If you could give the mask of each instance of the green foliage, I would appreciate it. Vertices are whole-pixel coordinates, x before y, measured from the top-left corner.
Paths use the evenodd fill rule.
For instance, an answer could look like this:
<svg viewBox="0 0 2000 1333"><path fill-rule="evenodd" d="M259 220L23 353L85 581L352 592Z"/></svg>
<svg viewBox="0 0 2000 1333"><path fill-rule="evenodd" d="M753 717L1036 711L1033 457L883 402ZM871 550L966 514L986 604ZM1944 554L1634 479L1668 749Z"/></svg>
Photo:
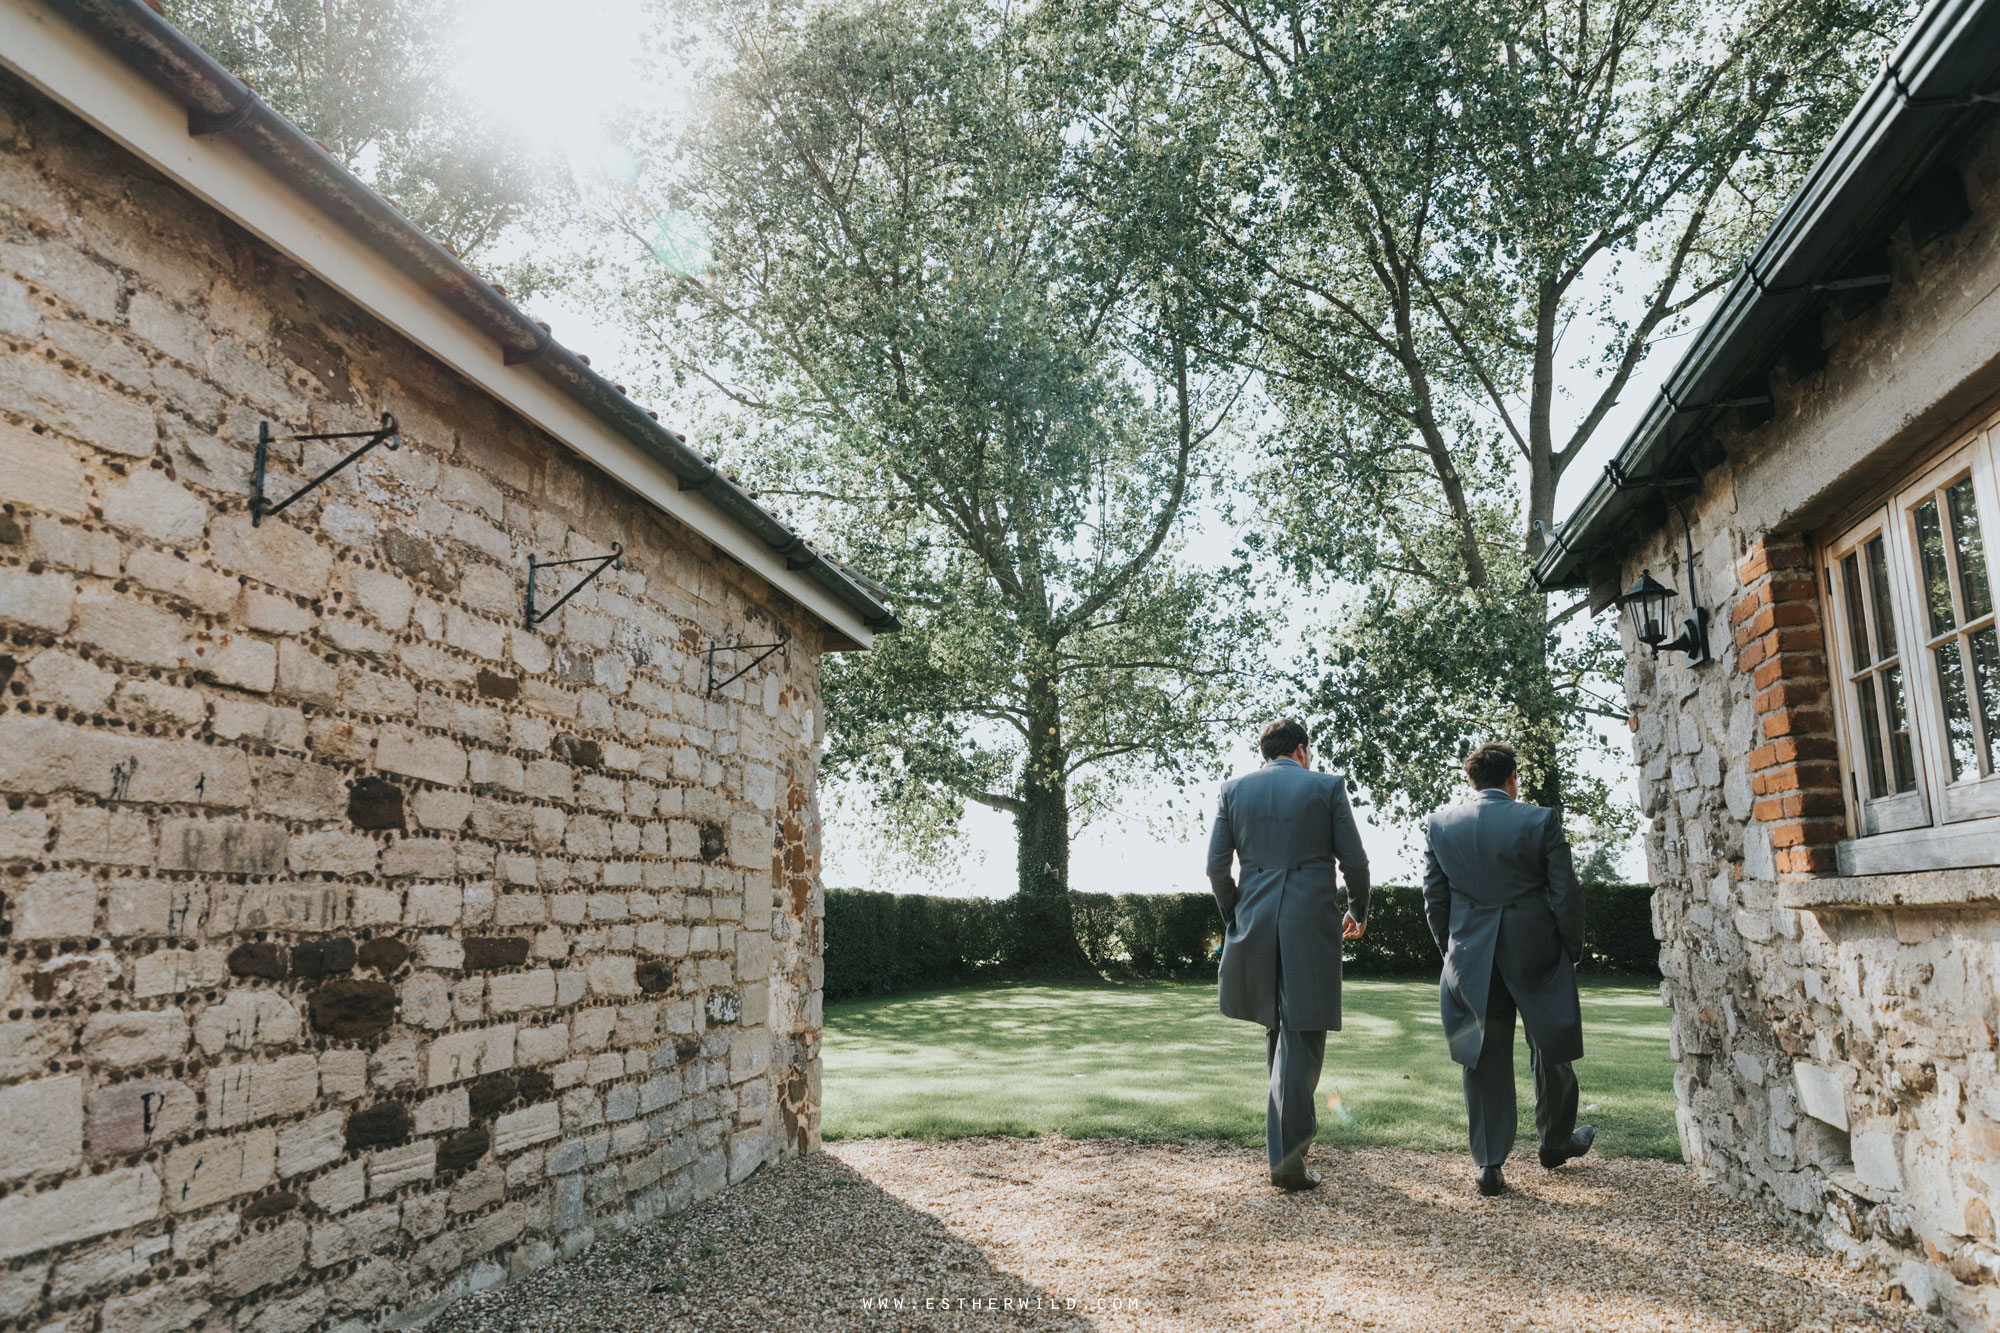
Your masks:
<svg viewBox="0 0 2000 1333"><path fill-rule="evenodd" d="M1016 816L1022 890L1050 897L1046 925L1060 932L1071 827L1110 803L1118 778L1141 770L1185 781L1209 775L1216 731L1240 710L1247 600L1243 570L1200 570L1179 557L1187 513L1215 482L1215 455L1244 375L1210 353L1184 271L1199 248L1202 126L1167 114L1177 90L1118 46L970 0L717 7L689 1L675 17L702 23L715 51L691 126L646 128L648 170L608 207L629 255L654 255L663 218L692 218L707 236L709 263L606 264L599 300L660 350L677 385L727 406L732 455L754 459L765 497L809 511L811 530L849 563L885 584L905 629L827 667L828 776L853 779L873 805L874 822L908 851L942 852L969 799Z"/></svg>
<svg viewBox="0 0 2000 1333"><path fill-rule="evenodd" d="M555 163L529 151L455 94L449 78L452 30L461 16L461 0L164 0L167 17L282 114L317 139L329 153L387 197L417 225L467 259L477 256L506 229L554 199L563 181Z"/></svg>
<svg viewBox="0 0 2000 1333"><path fill-rule="evenodd" d="M1023 973L1010 964L1018 903L1011 899L966 898L830 888L825 894L825 994L827 1001L1016 978ZM1102 975L1130 977L1214 977L1221 943L1221 925L1213 897L1205 893L1123 894L1074 893L1076 936L1091 966ZM1420 888L1388 885L1372 888L1368 930L1361 940L1346 945L1344 970L1355 976L1436 975L1440 957L1425 920ZM1585 887L1587 930L1582 972L1658 976L1658 945L1652 933L1651 889L1648 885L1594 884Z"/></svg>
<svg viewBox="0 0 2000 1333"><path fill-rule="evenodd" d="M1235 269L1218 264L1203 290L1244 336L1277 410L1255 490L1263 546L1296 576L1360 590L1329 631L1327 660L1302 673L1318 690L1321 748L1340 751L1364 790L1402 816L1438 805L1469 740L1507 737L1530 752L1536 798L1589 820L1617 819L1606 791L1584 779L1581 747L1596 718L1619 715L1608 638L1586 631L1562 637L1538 625L1550 609L1524 577L1553 529L1557 487L1621 398L1650 346L1675 332L1724 281L1857 95L1911 3L1899 0L1595 0L1553 8L1511 0L1428 0L1399 6L1314 6L1307 19L1293 0L1159 0L1154 10L1169 39L1204 55L1233 112L1219 144L1208 233Z"/></svg>

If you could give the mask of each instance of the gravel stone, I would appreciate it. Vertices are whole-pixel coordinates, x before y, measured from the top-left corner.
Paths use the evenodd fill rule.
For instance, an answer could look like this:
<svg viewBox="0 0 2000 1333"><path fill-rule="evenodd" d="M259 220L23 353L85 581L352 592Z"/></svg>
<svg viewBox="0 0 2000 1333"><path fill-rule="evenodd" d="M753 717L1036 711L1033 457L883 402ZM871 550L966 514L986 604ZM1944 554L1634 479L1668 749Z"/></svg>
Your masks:
<svg viewBox="0 0 2000 1333"><path fill-rule="evenodd" d="M1324 1186L1295 1196L1269 1186L1260 1148L994 1136L947 1141L855 1139L767 1170L688 1209L596 1243L571 1261L455 1303L434 1327L440 1333L631 1330L1028 1329L1163 1330L1565 1330L1624 1333L1628 1330L1935 1333L1948 1325L1891 1299L1883 1277L1851 1271L1824 1247L1706 1184L1682 1164L1593 1157L1551 1173L1519 1154L1508 1166L1511 1194L1478 1198L1466 1157L1386 1148L1312 1152Z"/></svg>

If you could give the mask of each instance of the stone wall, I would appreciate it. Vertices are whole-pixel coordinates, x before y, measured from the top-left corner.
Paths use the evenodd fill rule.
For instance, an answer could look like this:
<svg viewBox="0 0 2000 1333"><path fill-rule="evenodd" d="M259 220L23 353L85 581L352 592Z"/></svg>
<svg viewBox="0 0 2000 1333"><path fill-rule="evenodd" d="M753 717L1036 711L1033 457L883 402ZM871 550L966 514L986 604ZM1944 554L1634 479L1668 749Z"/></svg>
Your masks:
<svg viewBox="0 0 2000 1333"><path fill-rule="evenodd" d="M1990 132L1961 161L1972 217L1920 247L1905 228L1890 246L1894 283L1878 305L1835 307L1815 348L1772 374L1772 419L1738 426L1718 440L1726 455L1687 505L1695 554L1690 571L1680 520L1663 511L1617 571L1624 587L1645 567L1686 594L1692 583L1713 615L1714 662L1691 668L1678 653L1651 659L1623 625L1634 748L1672 1030L1681 1137L1687 1158L1736 1191L1767 1199L1857 1261L1879 1266L1911 1301L1947 1311L1968 1328L2000 1326L2000 1258L1991 1210L2000 1199L2000 948L2000 873L1990 868L1845 878L1835 872L1846 821L1810 535L1902 472L2000 394L2000 155Z"/></svg>
<svg viewBox="0 0 2000 1333"><path fill-rule="evenodd" d="M419 1321L454 1293L507 1280L628 1223L677 1208L818 1141L817 628L797 608L258 243L20 84L0 79L0 1001L0 1327L119 1331L356 1329ZM283 433L366 429L386 409L402 423L400 449L379 449L281 516L252 526L246 506L259 421ZM603 554L622 541L626 559L537 630L522 624L526 560ZM729 635L792 645L714 698L706 697L705 648ZM334 461L339 444L287 444L274 456L274 496Z"/></svg>

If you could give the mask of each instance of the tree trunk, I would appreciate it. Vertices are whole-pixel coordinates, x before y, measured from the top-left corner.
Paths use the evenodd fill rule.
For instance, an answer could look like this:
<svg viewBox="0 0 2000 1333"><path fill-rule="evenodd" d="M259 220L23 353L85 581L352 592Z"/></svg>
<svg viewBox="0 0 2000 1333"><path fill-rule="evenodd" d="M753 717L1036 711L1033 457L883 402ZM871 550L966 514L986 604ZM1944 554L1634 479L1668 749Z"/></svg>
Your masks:
<svg viewBox="0 0 2000 1333"><path fill-rule="evenodd" d="M1076 939L1069 888L1069 816L1065 749L1061 732L1059 704L1053 690L1031 689L1028 702L1029 736L1017 824L1017 888L1011 962L1020 974L1071 977L1093 971Z"/></svg>

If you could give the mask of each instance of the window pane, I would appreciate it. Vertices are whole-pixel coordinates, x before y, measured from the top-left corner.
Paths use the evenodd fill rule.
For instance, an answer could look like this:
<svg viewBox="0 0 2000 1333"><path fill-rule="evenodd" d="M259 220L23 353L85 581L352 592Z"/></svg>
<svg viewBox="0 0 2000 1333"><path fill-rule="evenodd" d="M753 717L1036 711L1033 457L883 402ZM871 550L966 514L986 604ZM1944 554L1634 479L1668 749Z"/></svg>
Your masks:
<svg viewBox="0 0 2000 1333"><path fill-rule="evenodd" d="M1978 774L1978 762L1958 641L1954 638L1936 647L1934 657L1940 693L1944 707L1948 748L1951 758L1954 781Z"/></svg>
<svg viewBox="0 0 2000 1333"><path fill-rule="evenodd" d="M1955 626L1947 571L1944 554L1944 543L1936 499L1932 498L1917 507L1914 513L1932 636L1942 633Z"/></svg>
<svg viewBox="0 0 2000 1333"><path fill-rule="evenodd" d="M1984 771L1990 774L2000 765L2000 716L2000 636L1990 624L1969 636L1974 676L1975 692L1979 702L1982 733L1985 739Z"/></svg>
<svg viewBox="0 0 2000 1333"><path fill-rule="evenodd" d="M1871 799L1878 799L1891 794L1886 782L1883 749L1880 736L1880 723L1876 705L1876 677L1867 675L1857 682L1858 710L1868 773L1869 794Z"/></svg>
<svg viewBox="0 0 2000 1333"><path fill-rule="evenodd" d="M1897 793L1916 790L1913 751L1899 665L1892 665L1880 673L1890 735L1890 745Z"/></svg>
<svg viewBox="0 0 2000 1333"><path fill-rule="evenodd" d="M1844 590L1851 656L1851 670L1859 671L1871 663L1866 625L1864 617L1858 556L1851 552L1842 561L1842 582Z"/></svg>
<svg viewBox="0 0 2000 1333"><path fill-rule="evenodd" d="M1864 548L1871 588L1879 656L1885 660L1897 654L1897 639L1886 564L1886 553L1883 538L1878 536L1869 540Z"/></svg>
<svg viewBox="0 0 2000 1333"><path fill-rule="evenodd" d="M1973 493L1971 476L1967 476L1952 484L1946 492L1966 620L1974 620L1988 613L1992 607L1980 525Z"/></svg>

